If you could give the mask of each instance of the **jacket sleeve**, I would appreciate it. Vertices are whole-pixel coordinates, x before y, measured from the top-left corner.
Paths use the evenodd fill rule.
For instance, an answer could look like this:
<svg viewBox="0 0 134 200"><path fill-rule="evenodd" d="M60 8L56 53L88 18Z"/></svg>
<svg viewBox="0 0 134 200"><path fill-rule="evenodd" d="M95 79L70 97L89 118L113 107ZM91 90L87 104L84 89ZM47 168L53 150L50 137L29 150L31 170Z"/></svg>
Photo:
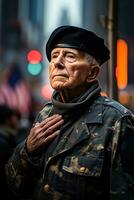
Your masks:
<svg viewBox="0 0 134 200"><path fill-rule="evenodd" d="M9 160L6 165L6 172L7 182L12 191L16 194L19 194L22 198L23 196L26 197L31 196L32 193L33 195L34 188L37 183L37 181L41 176L43 169L43 162L45 158L44 153L43 151L42 153L30 156L27 154L26 147L26 141L24 141L16 147L12 156ZM44 106L44 107L39 113L35 119L33 126L37 123L35 122L41 122L44 118L44 117L48 116L52 114L52 107L51 103L49 103Z"/></svg>
<svg viewBox="0 0 134 200"><path fill-rule="evenodd" d="M23 196L26 197L30 196L33 191L35 183L36 183L39 176L41 172L43 159L42 161L42 156L40 156L32 158L29 157L26 151L25 144L25 140L24 142L18 145L15 150L12 156L8 161L6 165L6 172L7 182L9 186L10 189L17 195Z"/></svg>
<svg viewBox="0 0 134 200"><path fill-rule="evenodd" d="M133 200L134 198L134 120L133 116L126 116L121 119L120 133L117 150L111 171L111 200Z"/></svg>

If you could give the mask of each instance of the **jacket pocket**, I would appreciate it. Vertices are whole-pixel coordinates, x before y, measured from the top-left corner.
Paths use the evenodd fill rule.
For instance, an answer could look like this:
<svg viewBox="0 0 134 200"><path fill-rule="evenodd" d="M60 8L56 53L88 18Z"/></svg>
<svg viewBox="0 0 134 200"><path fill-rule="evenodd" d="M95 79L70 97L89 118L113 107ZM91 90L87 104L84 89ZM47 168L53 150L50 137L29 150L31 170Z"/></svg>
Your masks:
<svg viewBox="0 0 134 200"><path fill-rule="evenodd" d="M70 157L66 157L64 160L62 168L64 172L65 171L72 174L76 175L89 176L93 177L97 177L101 176L102 170L104 159L103 157L95 157L91 156L87 157L82 156L76 157L78 156L74 156Z"/></svg>

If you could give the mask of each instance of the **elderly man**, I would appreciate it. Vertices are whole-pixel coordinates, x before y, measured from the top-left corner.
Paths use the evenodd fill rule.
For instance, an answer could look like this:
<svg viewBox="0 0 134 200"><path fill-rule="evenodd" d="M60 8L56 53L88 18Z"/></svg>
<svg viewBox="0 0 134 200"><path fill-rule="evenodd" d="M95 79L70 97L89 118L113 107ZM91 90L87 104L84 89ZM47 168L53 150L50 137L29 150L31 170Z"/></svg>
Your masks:
<svg viewBox="0 0 134 200"><path fill-rule="evenodd" d="M52 101L45 105L37 117L27 139L16 148L6 167L7 179L12 190L21 197L28 197L39 200L84 200L88 199L99 200L126 200L130 200L134 199L134 140L134 118L131 112L117 102L106 97L101 96L100 92L101 90L97 78L100 70L100 66L109 59L109 49L104 45L104 40L92 32L78 27L68 26L62 26L53 31L46 45L46 51L47 57L50 62L49 67L49 73L50 83L54 91L52 97Z"/></svg>

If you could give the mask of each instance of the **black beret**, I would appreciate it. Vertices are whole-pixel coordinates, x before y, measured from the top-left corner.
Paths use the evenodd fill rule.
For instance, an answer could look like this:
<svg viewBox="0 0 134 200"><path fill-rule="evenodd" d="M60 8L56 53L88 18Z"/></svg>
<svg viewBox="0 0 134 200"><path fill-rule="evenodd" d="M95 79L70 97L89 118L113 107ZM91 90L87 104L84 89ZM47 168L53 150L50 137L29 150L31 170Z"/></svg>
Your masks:
<svg viewBox="0 0 134 200"><path fill-rule="evenodd" d="M88 53L89 54L95 58L99 63L101 65L105 62L110 58L109 53L110 55L109 49L105 46L104 41L103 39L99 37L94 33L85 29L79 27L71 26L60 26L53 31L48 40L46 44L46 51L47 57L50 62L51 58L51 52L54 48L58 47L71 48L78 49Z"/></svg>

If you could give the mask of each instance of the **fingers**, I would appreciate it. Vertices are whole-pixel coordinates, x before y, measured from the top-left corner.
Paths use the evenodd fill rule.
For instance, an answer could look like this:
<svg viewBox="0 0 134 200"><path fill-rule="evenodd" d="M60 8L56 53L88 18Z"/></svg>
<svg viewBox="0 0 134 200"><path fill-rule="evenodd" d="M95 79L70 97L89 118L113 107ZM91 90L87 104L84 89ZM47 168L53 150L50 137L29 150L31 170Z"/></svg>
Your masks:
<svg viewBox="0 0 134 200"><path fill-rule="evenodd" d="M39 142L35 141L37 142L32 142L32 143L28 145L29 144L25 144L27 145L27 152L31 154L35 153L33 154L36 155L43 150L46 146L48 144L58 135L60 131L59 130L55 132L46 138L43 139L42 137L42 140L39 141L41 142L37 141Z"/></svg>
<svg viewBox="0 0 134 200"><path fill-rule="evenodd" d="M33 128L31 130L27 140L27 148L29 152L36 151L34 150L39 149L43 147L44 147L58 135L60 131L60 128L64 121L61 115L60 115L57 114L50 117L46 118L40 123L37 122Z"/></svg>
<svg viewBox="0 0 134 200"><path fill-rule="evenodd" d="M55 128L57 127L58 129L58 125L59 127L62 122L63 124L63 120L61 115L55 114L57 115L54 115L50 117L44 119L40 124L38 121L32 129L32 133L33 137L39 134L39 133L43 132L48 129L50 130L48 131L52 130L51 126L55 125L54 128Z"/></svg>
<svg viewBox="0 0 134 200"><path fill-rule="evenodd" d="M55 121L50 121L46 124L40 129L40 134L37 135L36 138L38 140L45 138L46 138L50 135L54 133L54 132L59 130L64 121L65 120L61 119L55 123L53 122Z"/></svg>
<svg viewBox="0 0 134 200"><path fill-rule="evenodd" d="M55 122L54 123L56 122L60 120L61 118L62 120L62 116L58 114L56 114L52 116L44 119L41 123L40 123L36 125L40 125L42 127L50 122L53 122L51 123Z"/></svg>
<svg viewBox="0 0 134 200"><path fill-rule="evenodd" d="M58 131L57 131L54 133L50 135L46 138L44 142L47 144L52 141L55 137L59 135L60 131L59 129Z"/></svg>
<svg viewBox="0 0 134 200"><path fill-rule="evenodd" d="M46 132L45 131L51 132L52 131L53 133L54 130L59 128L61 124L62 125L64 121L62 118L57 118L59 119L54 119L50 121L49 121L45 124L44 125L43 127L42 125L42 131Z"/></svg>

